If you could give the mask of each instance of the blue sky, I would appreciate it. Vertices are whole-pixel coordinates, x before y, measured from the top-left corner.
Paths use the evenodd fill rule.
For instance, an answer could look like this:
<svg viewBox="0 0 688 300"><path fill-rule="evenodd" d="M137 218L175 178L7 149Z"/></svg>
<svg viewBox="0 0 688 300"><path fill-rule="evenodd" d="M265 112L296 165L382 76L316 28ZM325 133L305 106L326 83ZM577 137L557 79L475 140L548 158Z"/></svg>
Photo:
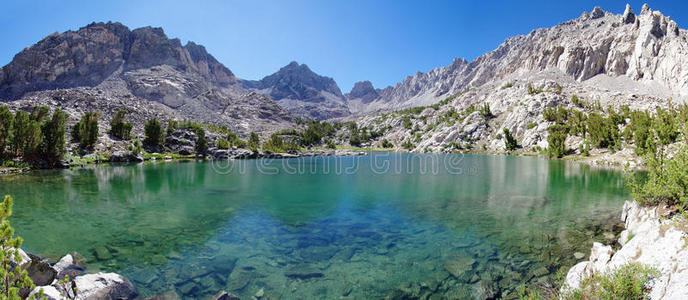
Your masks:
<svg viewBox="0 0 688 300"><path fill-rule="evenodd" d="M184 43L190 40L205 46L209 52L241 78L259 79L276 71L293 60L306 64L317 73L334 78L344 93L348 92L356 81L369 80L378 88L395 84L408 75L450 64L455 57L462 57L471 60L483 53L494 49L508 37L527 33L536 28L549 27L576 17L597 5L608 11L621 14L627 1L435 1L350 0L346 1L325 0L301 1L146 1L25 1L15 0L0 4L0 65L6 65L17 52L56 31L75 30L94 21L120 21L131 29L144 26L162 27L169 37L177 37ZM672 17L684 29L688 22L688 5L680 1L651 1L650 7ZM630 1L632 8L639 14L643 1Z"/></svg>

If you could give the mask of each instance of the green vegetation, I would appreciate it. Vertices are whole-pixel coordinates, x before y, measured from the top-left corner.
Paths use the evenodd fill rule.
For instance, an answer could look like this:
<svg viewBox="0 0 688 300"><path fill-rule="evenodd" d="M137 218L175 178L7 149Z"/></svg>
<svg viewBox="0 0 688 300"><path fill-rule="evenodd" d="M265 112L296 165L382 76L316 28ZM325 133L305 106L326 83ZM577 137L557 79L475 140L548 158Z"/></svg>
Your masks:
<svg viewBox="0 0 688 300"><path fill-rule="evenodd" d="M537 122L531 122L533 123L529 123L526 128L529 130L537 126Z"/></svg>
<svg viewBox="0 0 688 300"><path fill-rule="evenodd" d="M482 116L487 119L492 117L494 116L491 111L490 107L488 103L485 103L481 106L480 111L481 116Z"/></svg>
<svg viewBox="0 0 688 300"><path fill-rule="evenodd" d="M616 270L607 274L595 274L583 280L580 287L563 295L563 299L579 300L580 299L645 299L649 291L645 288L645 284L654 277L659 275L658 271L654 269L635 263L631 263L621 266Z"/></svg>
<svg viewBox="0 0 688 300"><path fill-rule="evenodd" d="M120 109L113 117L110 122L110 129L109 133L114 136L120 139L125 140L129 140L131 136L131 131L133 127L132 123L125 121L126 111Z"/></svg>
<svg viewBox="0 0 688 300"><path fill-rule="evenodd" d="M229 131L227 134L226 140L223 141L227 142L227 147L220 149L228 149L232 147L243 148L247 147L247 143L239 138L239 137L235 132ZM224 139L220 139L221 142ZM220 148L219 145L218 148Z"/></svg>
<svg viewBox="0 0 688 300"><path fill-rule="evenodd" d="M225 150L230 148L229 141L228 143L227 139L221 138L219 138L216 143L216 147L219 149L225 149Z"/></svg>
<svg viewBox="0 0 688 300"><path fill-rule="evenodd" d="M395 146L387 139L383 139L381 143L381 147L384 148L392 148Z"/></svg>
<svg viewBox="0 0 688 300"><path fill-rule="evenodd" d="M261 145L259 136L254 132L251 132L248 140L247 145L250 150L254 152L257 152Z"/></svg>
<svg viewBox="0 0 688 300"><path fill-rule="evenodd" d="M605 117L597 113L592 113L588 115L587 124L588 132L592 146L599 148L606 148L614 150L618 150L621 146L620 139L620 133L615 118L611 116Z"/></svg>
<svg viewBox="0 0 688 300"><path fill-rule="evenodd" d="M264 142L262 147L263 151L270 153L283 153L292 152L300 150L300 148L298 144L292 141L285 141L282 136L276 134L272 134L270 138Z"/></svg>
<svg viewBox="0 0 688 300"><path fill-rule="evenodd" d="M550 158L562 158L566 154L565 141L567 137L568 133L568 127L564 125L556 124L548 128L549 135L547 140L548 144L547 153Z"/></svg>
<svg viewBox="0 0 688 300"><path fill-rule="evenodd" d="M410 139L408 139L403 143L401 145L402 148L407 150L410 151L415 148L415 144L412 143Z"/></svg>
<svg viewBox="0 0 688 300"><path fill-rule="evenodd" d="M150 148L157 149L161 148L164 142L164 132L161 123L156 119L151 119L145 124L144 128L145 138L143 142L145 146ZM169 122L168 127L169 129Z"/></svg>
<svg viewBox="0 0 688 300"><path fill-rule="evenodd" d="M544 92L542 91L545 91L540 88L534 88L532 84L530 82L527 86L527 91L529 95L534 95Z"/></svg>
<svg viewBox="0 0 688 300"><path fill-rule="evenodd" d="M511 82L507 82L506 84L501 87L501 89L504 89L513 87L513 83Z"/></svg>
<svg viewBox="0 0 688 300"><path fill-rule="evenodd" d="M571 96L571 101L576 107L580 108L584 108L585 107L585 103L576 95L575 94Z"/></svg>
<svg viewBox="0 0 688 300"><path fill-rule="evenodd" d="M508 128L504 128L503 130L504 136L505 146L507 151L511 151L517 148L517 142L516 140L510 132Z"/></svg>
<svg viewBox="0 0 688 300"><path fill-rule="evenodd" d="M27 271L23 269L18 265L22 262L22 258L19 253L19 249L24 241L21 237L14 237L14 231L8 219L12 214L13 199L10 195L5 195L3 200L0 204L0 258L1 262L0 275L0 299L17 300L21 299L18 294L20 289L34 290L35 285L29 277ZM45 299L41 290L38 297L31 297L28 299ZM18 263L13 268L12 262Z"/></svg>
<svg viewBox="0 0 688 300"><path fill-rule="evenodd" d="M11 142L11 135L13 131L14 116L10 110L5 106L0 106L0 159L7 157L10 153L6 153L7 149Z"/></svg>
<svg viewBox="0 0 688 300"><path fill-rule="evenodd" d="M555 122L559 124L563 124L568 120L569 116L569 111L565 108L560 105L556 107L548 107L544 109L543 114L543 118L547 121L551 122Z"/></svg>
<svg viewBox="0 0 688 300"><path fill-rule="evenodd" d="M76 123L72 129L72 139L80 144L80 148L88 150L93 150L97 141L98 135L98 119L100 115L98 112L86 112L82 117L78 123Z"/></svg>
<svg viewBox="0 0 688 300"><path fill-rule="evenodd" d="M44 107L34 108L31 114L19 110L13 115L6 106L0 106L0 157L3 161L2 164L6 165L5 161L18 158L32 165L37 165L52 166L58 163L63 157L66 151L65 142L66 122L68 117L67 114L58 109L51 116L48 108Z"/></svg>
<svg viewBox="0 0 688 300"><path fill-rule="evenodd" d="M196 133L195 150L196 154L199 155L204 155L208 149L208 145L207 140L205 136L205 131L203 128L199 128L194 132Z"/></svg>

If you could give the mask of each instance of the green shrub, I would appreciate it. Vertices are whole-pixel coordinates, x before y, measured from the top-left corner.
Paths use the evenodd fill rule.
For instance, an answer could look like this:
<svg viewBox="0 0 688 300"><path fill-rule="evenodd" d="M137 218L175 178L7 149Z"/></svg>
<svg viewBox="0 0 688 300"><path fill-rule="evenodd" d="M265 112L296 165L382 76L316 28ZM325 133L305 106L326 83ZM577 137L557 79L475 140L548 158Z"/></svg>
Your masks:
<svg viewBox="0 0 688 300"><path fill-rule="evenodd" d="M581 111L577 110L573 110L571 116L571 117L568 121L568 125L570 130L569 134L576 136L581 135L579 136L585 137L587 133L587 126L586 122L588 117Z"/></svg>
<svg viewBox="0 0 688 300"><path fill-rule="evenodd" d="M260 140L259 136L254 132L251 132L248 140L247 145L250 150L254 152L258 152L258 149L261 147Z"/></svg>
<svg viewBox="0 0 688 300"><path fill-rule="evenodd" d="M145 137L143 143L146 147L157 149L163 145L164 141L164 134L161 123L155 118L150 120L145 124L144 129Z"/></svg>
<svg viewBox="0 0 688 300"><path fill-rule="evenodd" d="M119 110L113 117L110 122L110 129L109 133L114 136L120 139L125 140L131 139L130 138L131 131L133 127L132 123L125 121L126 110Z"/></svg>
<svg viewBox="0 0 688 300"><path fill-rule="evenodd" d="M534 88L532 84L530 82L527 86L527 91L529 95L535 95L543 92L543 90L539 88Z"/></svg>
<svg viewBox="0 0 688 300"><path fill-rule="evenodd" d="M83 149L93 150L97 141L99 133L98 132L98 119L100 115L98 112L86 112L81 118L79 122L75 124L72 130L72 139L79 143L80 147Z"/></svg>
<svg viewBox="0 0 688 300"><path fill-rule="evenodd" d="M517 148L517 142L515 138L513 137L508 128L504 128L503 130L505 141L505 147L507 151L511 151Z"/></svg>
<svg viewBox="0 0 688 300"><path fill-rule="evenodd" d="M196 132L195 150L196 154L200 155L204 155L206 153L208 149L208 145L207 140L205 136L205 130L201 128L197 129L196 128L195 134Z"/></svg>
<svg viewBox="0 0 688 300"><path fill-rule="evenodd" d="M629 185L634 199L639 202L646 205L656 205L660 204L675 205L682 211L685 211L688 206L688 145L682 145L679 150L672 159L666 159L663 148L659 147L655 153L647 153L644 159L646 167L646 173L636 174L629 178Z"/></svg>
<svg viewBox="0 0 688 300"><path fill-rule="evenodd" d="M526 128L529 130L537 126L538 125L537 122L531 122L533 123L529 123Z"/></svg>
<svg viewBox="0 0 688 300"><path fill-rule="evenodd" d="M577 107L582 108L586 105L585 104L578 96L574 94L571 98L571 102Z"/></svg>
<svg viewBox="0 0 688 300"><path fill-rule="evenodd" d="M220 149L225 149L225 150L230 148L229 142L225 139L223 138L219 138L216 143L217 148Z"/></svg>
<svg viewBox="0 0 688 300"><path fill-rule="evenodd" d="M566 154L565 141L568 135L568 126L556 124L551 126L548 129L549 133L548 140L547 138L548 144L547 153L550 158L562 158Z"/></svg>
<svg viewBox="0 0 688 300"><path fill-rule="evenodd" d="M387 139L383 139L381 145L382 148L392 148L395 146Z"/></svg>
<svg viewBox="0 0 688 300"><path fill-rule="evenodd" d="M488 103L484 103L481 107L480 110L480 114L485 118L490 118L494 116L491 111L490 107Z"/></svg>
<svg viewBox="0 0 688 300"><path fill-rule="evenodd" d="M675 111L671 110L666 110L661 108L657 108L654 122L653 127L657 135L658 141L661 145L668 145L676 141L679 134L677 121L677 117Z"/></svg>
<svg viewBox="0 0 688 300"><path fill-rule="evenodd" d="M247 145L247 143L239 138L239 137L235 132L229 131L228 130L226 140L228 147L223 149L229 149L230 147L245 148Z"/></svg>
<svg viewBox="0 0 688 300"><path fill-rule="evenodd" d="M605 274L595 274L582 280L579 288L565 294L562 298L575 300L582 299L646 299L649 291L645 288L645 284L654 277L659 275L658 270L635 263L630 263L620 267L615 271Z"/></svg>
<svg viewBox="0 0 688 300"><path fill-rule="evenodd" d="M506 84L501 87L501 89L504 89L513 87L513 83L511 82L507 82Z"/></svg>
<svg viewBox="0 0 688 300"><path fill-rule="evenodd" d="M415 148L415 145L413 143L410 139L408 139L403 143L402 143L401 147L409 151Z"/></svg>
<svg viewBox="0 0 688 300"><path fill-rule="evenodd" d="M619 136L620 137L619 129L612 118L606 118L597 113L592 113L588 115L587 126L591 144L597 148L608 148L614 150L620 146Z"/></svg>
<svg viewBox="0 0 688 300"><path fill-rule="evenodd" d="M404 128L407 129L411 129L412 127L412 125L409 117L405 117L403 118L402 119L402 123Z"/></svg>
<svg viewBox="0 0 688 300"><path fill-rule="evenodd" d="M53 165L63 158L63 157L66 152L65 138L66 130L66 122L69 116L58 108L54 112L51 118L43 123L41 129L42 135L41 152L42 159L46 160L48 164Z"/></svg>
<svg viewBox="0 0 688 300"><path fill-rule="evenodd" d="M6 106L2 105L0 108L0 159L5 158L7 149L11 142L11 138L13 131L14 116L10 110Z"/></svg>
<svg viewBox="0 0 688 300"><path fill-rule="evenodd" d="M141 140L140 142L139 138L135 138L132 142L130 146L129 145L129 150L130 150L132 154L137 155L141 154L143 152Z"/></svg>
<svg viewBox="0 0 688 300"><path fill-rule="evenodd" d="M263 150L270 153L282 153L296 151L300 149L298 145L292 142L286 141L280 136L277 134L273 134L263 145Z"/></svg>

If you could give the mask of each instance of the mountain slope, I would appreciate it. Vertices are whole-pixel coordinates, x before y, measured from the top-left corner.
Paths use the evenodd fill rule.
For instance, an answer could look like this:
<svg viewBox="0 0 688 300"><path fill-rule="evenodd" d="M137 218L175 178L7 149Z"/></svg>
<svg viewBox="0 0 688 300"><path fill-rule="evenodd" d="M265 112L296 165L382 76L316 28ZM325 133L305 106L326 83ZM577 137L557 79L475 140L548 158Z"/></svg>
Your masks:
<svg viewBox="0 0 688 300"><path fill-rule="evenodd" d="M333 78L317 75L307 65L292 62L276 72L258 81L241 80L241 85L245 88L250 89L262 94L268 95L284 108L296 115L306 118L320 120L350 115L346 104L346 100Z"/></svg>
<svg viewBox="0 0 688 300"><path fill-rule="evenodd" d="M590 13L584 13L578 18L550 28L538 29L526 35L509 38L496 49L469 62L457 58L451 65L408 77L394 86L381 90L378 98L359 108L358 112L369 112L432 104L447 96L468 88L476 87L512 76L516 77L530 73L553 69L581 82L603 74L613 77L622 76L648 86L642 91L654 96L688 97L688 44L685 30L679 29L676 22L645 5L638 16L628 6L623 15L615 15L596 8Z"/></svg>
<svg viewBox="0 0 688 300"><path fill-rule="evenodd" d="M160 28L144 27L131 31L121 23L93 23L76 31L68 31L61 34L55 33L18 53L11 62L0 70L0 99L9 102L12 106L23 107L34 105L46 105L63 108L76 116L88 110L101 111L107 118L117 110L126 109L135 121L141 121L154 116L163 119L190 119L194 121L228 126L243 133L253 130L258 131L280 128L290 124L292 117L269 98L249 91L240 86L234 74L208 53L204 47L190 42L183 46L178 39L169 39ZM135 122L135 126L141 127L141 122Z"/></svg>

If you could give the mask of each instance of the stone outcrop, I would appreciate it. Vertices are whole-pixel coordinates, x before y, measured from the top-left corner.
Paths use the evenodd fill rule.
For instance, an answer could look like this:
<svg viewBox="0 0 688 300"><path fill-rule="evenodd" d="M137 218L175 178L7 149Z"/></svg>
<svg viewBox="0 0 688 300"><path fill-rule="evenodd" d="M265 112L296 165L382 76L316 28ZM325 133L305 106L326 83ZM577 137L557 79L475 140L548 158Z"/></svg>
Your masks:
<svg viewBox="0 0 688 300"><path fill-rule="evenodd" d="M665 218L667 211L673 211L662 207L644 207L634 202L626 202L623 208L622 219L625 223L626 228L620 235L618 242L623 246L615 252L611 246L606 246L596 242L591 251L590 260L578 263L570 269L566 277L567 288L577 288L585 277L594 274L601 274L612 271L627 263L637 263L655 268L660 272L659 277L654 279L649 295L651 299L688 299L688 247L685 248L686 232L677 227L677 218Z"/></svg>
<svg viewBox="0 0 688 300"><path fill-rule="evenodd" d="M28 295L36 295L41 289L48 300L60 300L67 299L66 294L73 298L75 294L73 287L76 286L76 297L71 299L89 300L104 299L136 299L138 296L138 291L131 282L119 274L111 273L83 274L84 269L80 266L76 258L71 254L67 255L51 266L39 257L32 254L27 254L29 260L21 266L27 270L29 276L37 286ZM70 282L61 284L59 281L65 279L65 276L69 276Z"/></svg>
<svg viewBox="0 0 688 300"><path fill-rule="evenodd" d="M241 81L242 86L270 97L293 114L306 118L320 120L345 116L349 114L345 98L335 81L329 77L321 76L313 72L307 65L293 62L259 81L251 81L245 80Z"/></svg>

